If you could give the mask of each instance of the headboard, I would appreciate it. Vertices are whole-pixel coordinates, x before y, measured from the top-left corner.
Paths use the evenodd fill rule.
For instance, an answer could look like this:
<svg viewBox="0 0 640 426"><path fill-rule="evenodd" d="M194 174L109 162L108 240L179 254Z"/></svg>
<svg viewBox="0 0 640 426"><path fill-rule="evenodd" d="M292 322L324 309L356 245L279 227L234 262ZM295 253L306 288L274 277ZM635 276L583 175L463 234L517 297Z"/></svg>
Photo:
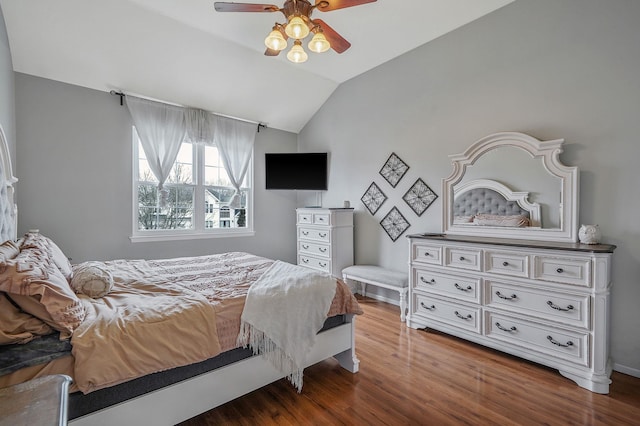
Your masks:
<svg viewBox="0 0 640 426"><path fill-rule="evenodd" d="M11 161L7 140L2 126L0 124L0 219L0 242L8 240L15 240L17 237L17 207L15 202L13 185L17 182L17 178L13 176Z"/></svg>
<svg viewBox="0 0 640 426"><path fill-rule="evenodd" d="M454 186L454 200L453 205L454 217L467 217L479 214L487 214L503 216L520 215L529 218L529 226L534 227L540 226L540 206L536 203L532 203L528 202L529 192L514 192L502 183L493 180L485 179L477 179Z"/></svg>

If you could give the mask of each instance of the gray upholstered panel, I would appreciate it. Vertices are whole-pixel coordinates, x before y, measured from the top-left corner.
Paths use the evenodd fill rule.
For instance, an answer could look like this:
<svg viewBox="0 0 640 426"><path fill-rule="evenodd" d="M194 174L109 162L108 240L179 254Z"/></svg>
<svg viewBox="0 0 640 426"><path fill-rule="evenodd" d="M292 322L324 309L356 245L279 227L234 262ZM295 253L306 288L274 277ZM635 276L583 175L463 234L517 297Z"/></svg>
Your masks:
<svg viewBox="0 0 640 426"><path fill-rule="evenodd" d="M464 192L458 195L454 200L454 216L469 216L479 214L491 214L504 216L509 215L522 215L529 218L529 213L521 208L516 201L508 201L500 194L494 190L483 188L476 188Z"/></svg>

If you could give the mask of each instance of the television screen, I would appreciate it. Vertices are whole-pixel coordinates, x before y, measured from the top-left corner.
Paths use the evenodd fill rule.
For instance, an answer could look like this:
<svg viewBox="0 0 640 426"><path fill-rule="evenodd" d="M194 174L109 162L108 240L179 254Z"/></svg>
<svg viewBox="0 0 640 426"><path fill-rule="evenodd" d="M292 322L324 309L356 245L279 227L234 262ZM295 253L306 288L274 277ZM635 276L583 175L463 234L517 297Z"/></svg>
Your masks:
<svg viewBox="0 0 640 426"><path fill-rule="evenodd" d="M265 160L266 189L297 190L327 190L327 153L265 153Z"/></svg>

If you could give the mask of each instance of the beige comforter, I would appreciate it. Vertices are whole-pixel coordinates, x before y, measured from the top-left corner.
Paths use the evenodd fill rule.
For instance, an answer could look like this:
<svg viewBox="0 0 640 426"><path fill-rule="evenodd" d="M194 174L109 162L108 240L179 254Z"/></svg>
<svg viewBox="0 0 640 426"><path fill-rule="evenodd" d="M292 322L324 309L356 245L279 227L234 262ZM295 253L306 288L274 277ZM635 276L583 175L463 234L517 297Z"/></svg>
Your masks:
<svg viewBox="0 0 640 426"><path fill-rule="evenodd" d="M217 255L150 261L113 261L103 263L114 277L114 287L110 293L99 299L80 297L88 315L71 339L75 361L74 381L78 388L85 393L127 381L148 374L205 360L234 347L240 325L240 318L248 288L273 264L272 260L245 253L227 253ZM346 286L338 281L336 295L329 311L328 316L344 313L363 313Z"/></svg>

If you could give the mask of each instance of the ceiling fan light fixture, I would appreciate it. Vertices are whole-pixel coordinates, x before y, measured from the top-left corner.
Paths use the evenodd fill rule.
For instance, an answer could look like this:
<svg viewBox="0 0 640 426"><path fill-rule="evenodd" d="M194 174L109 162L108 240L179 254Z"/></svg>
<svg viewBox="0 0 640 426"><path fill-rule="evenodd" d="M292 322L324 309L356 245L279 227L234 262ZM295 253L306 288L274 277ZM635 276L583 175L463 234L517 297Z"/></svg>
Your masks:
<svg viewBox="0 0 640 426"><path fill-rule="evenodd" d="M316 53L321 53L325 52L330 49L330 44L322 32L317 32L309 43L308 45L308 49Z"/></svg>
<svg viewBox="0 0 640 426"><path fill-rule="evenodd" d="M291 49L287 54L287 58L292 62L297 63L302 63L306 62L308 58L308 54L303 50L300 40L295 40L294 44Z"/></svg>
<svg viewBox="0 0 640 426"><path fill-rule="evenodd" d="M293 16L289 21L285 28L285 32L290 38L297 39L304 39L311 32L308 26L300 16Z"/></svg>
<svg viewBox="0 0 640 426"><path fill-rule="evenodd" d="M287 42L279 30L274 28L266 38L265 40L265 44L267 48L277 51L281 51L287 47Z"/></svg>

